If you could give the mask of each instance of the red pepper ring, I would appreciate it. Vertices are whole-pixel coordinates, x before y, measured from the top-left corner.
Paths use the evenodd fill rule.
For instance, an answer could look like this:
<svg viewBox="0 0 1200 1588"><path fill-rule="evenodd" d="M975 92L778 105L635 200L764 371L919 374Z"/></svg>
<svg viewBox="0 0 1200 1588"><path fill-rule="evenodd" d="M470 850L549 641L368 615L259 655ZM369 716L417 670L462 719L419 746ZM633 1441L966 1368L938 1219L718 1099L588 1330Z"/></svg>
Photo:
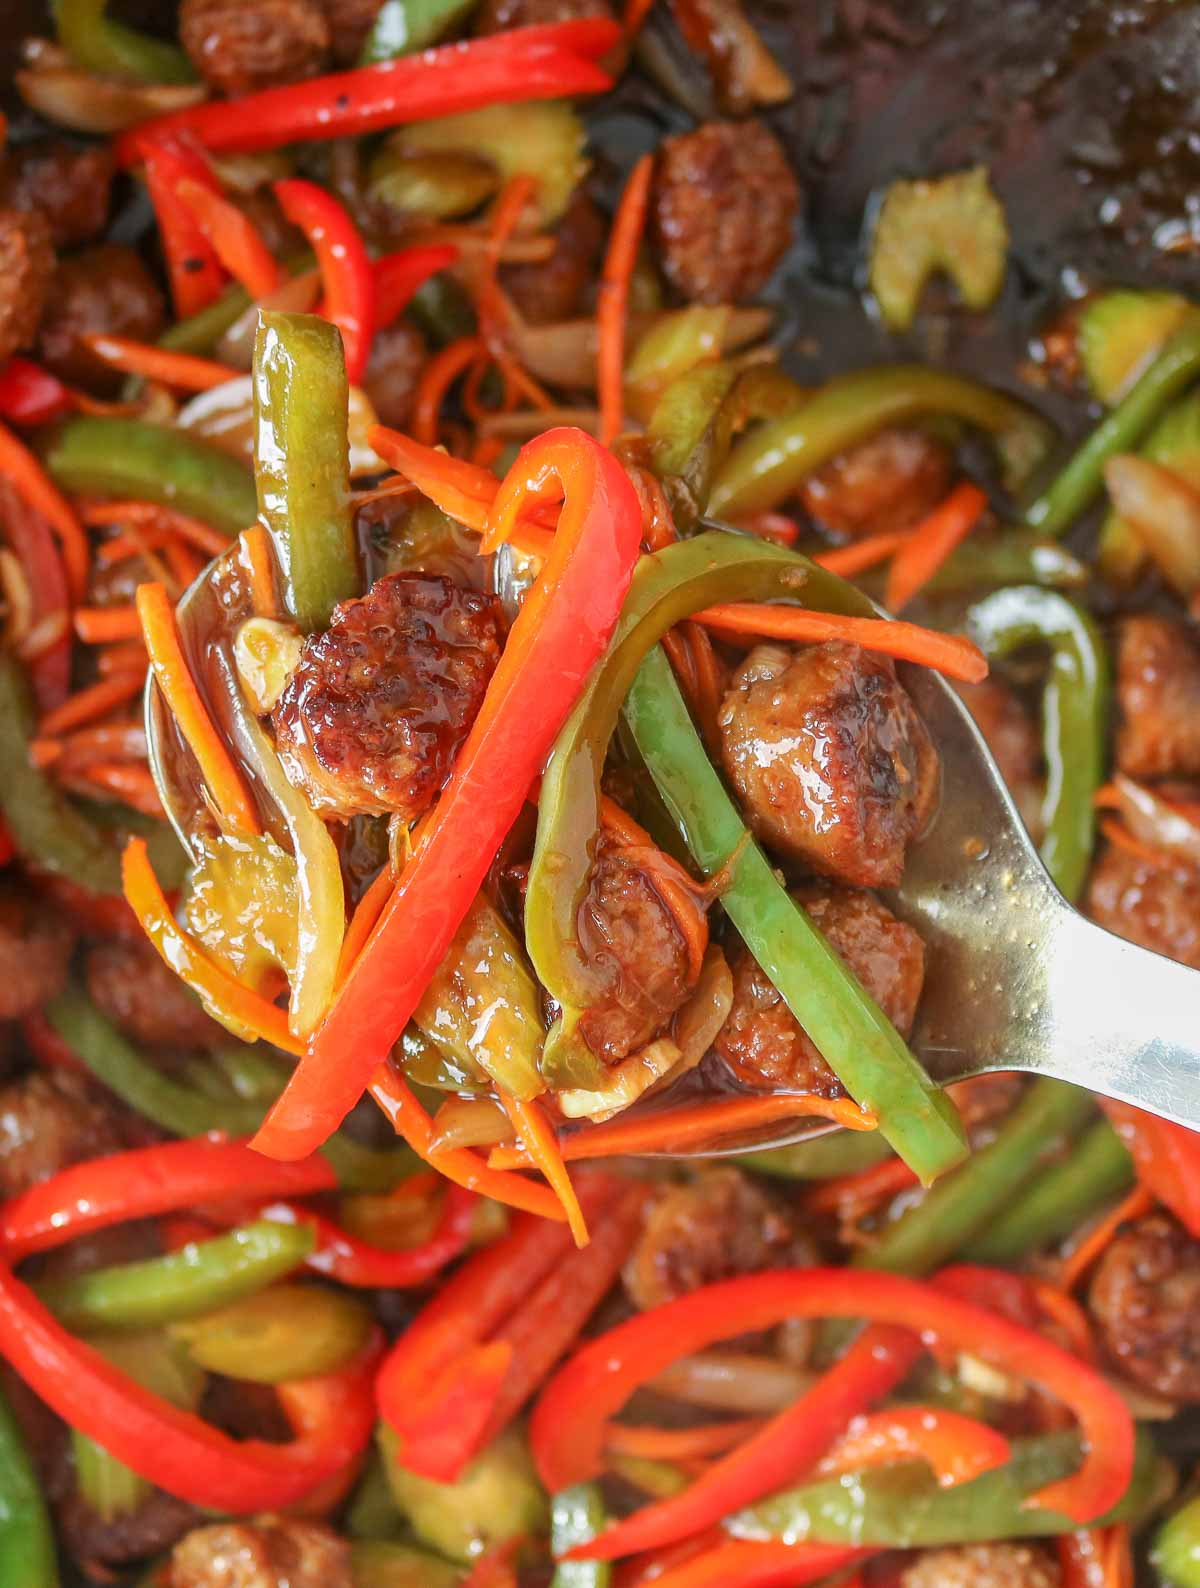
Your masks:
<svg viewBox="0 0 1200 1588"><path fill-rule="evenodd" d="M352 1108L397 1040L472 902L588 676L612 635L640 551L641 515L638 499L621 464L584 431L563 427L547 431L523 448L495 499L496 522L506 524L530 495L543 499L552 479L564 499L549 557L516 618L485 698L422 838L324 1020L253 1143L260 1151L280 1158L302 1158L321 1144Z"/></svg>
<svg viewBox="0 0 1200 1588"><path fill-rule="evenodd" d="M347 376L351 385L360 385L366 368L375 324L375 278L364 240L350 214L332 193L310 181L294 178L275 182L272 186L285 217L304 232L317 258L324 289L324 300L319 312L336 324L342 335Z"/></svg>
<svg viewBox="0 0 1200 1588"><path fill-rule="evenodd" d="M533 1449L544 1483L556 1490L600 1471L608 1422L635 1389L677 1360L736 1332L768 1328L790 1317L865 1319L913 1331L928 1346L942 1343L979 1356L1061 1400L1076 1414L1086 1453L1078 1471L1031 1496L1027 1504L1057 1510L1082 1526L1117 1503L1129 1485L1134 1459L1134 1424L1122 1399L1096 1372L1036 1333L926 1283L890 1273L813 1268L752 1275L711 1285L634 1318L588 1343L557 1373L540 1398L530 1424ZM647 1507L571 1553L572 1557L607 1559L676 1541L721 1519L731 1508L753 1502L802 1469L793 1459L813 1396L828 1402L822 1388L836 1373L846 1377L849 1352L812 1391L741 1447L715 1463L703 1477L682 1494Z"/></svg>
<svg viewBox="0 0 1200 1588"><path fill-rule="evenodd" d="M298 1435L289 1445L236 1439L141 1387L85 1343L71 1336L9 1268L0 1262L0 1356L53 1411L149 1481L181 1499L211 1510L244 1514L290 1506L358 1459L370 1440L374 1423L373 1378L383 1338L377 1333L353 1361L337 1373L280 1387L279 1401Z"/></svg>
<svg viewBox="0 0 1200 1588"><path fill-rule="evenodd" d="M0 1251L13 1264L32 1254L49 1250L81 1235L122 1222L222 1200L304 1195L336 1189L336 1178L327 1160L318 1157L286 1165L268 1161L244 1144L209 1137L157 1144L75 1164L0 1206Z"/></svg>

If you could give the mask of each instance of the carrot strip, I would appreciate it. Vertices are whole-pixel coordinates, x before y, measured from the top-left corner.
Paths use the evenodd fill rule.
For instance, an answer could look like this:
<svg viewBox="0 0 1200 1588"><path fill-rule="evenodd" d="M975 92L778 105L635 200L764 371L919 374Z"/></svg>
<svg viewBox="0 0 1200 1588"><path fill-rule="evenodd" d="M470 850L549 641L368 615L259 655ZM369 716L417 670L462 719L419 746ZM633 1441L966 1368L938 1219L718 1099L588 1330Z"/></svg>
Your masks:
<svg viewBox="0 0 1200 1588"><path fill-rule="evenodd" d="M1117 810L1121 808L1121 797L1119 791L1114 783L1109 782L1104 784L1095 791L1092 802L1094 808L1100 810Z"/></svg>
<svg viewBox="0 0 1200 1588"><path fill-rule="evenodd" d="M1131 1543L1131 1533L1129 1523L1118 1523L1109 1527L1105 1563L1104 1588L1132 1588L1134 1581L1134 1567Z"/></svg>
<svg viewBox="0 0 1200 1588"><path fill-rule="evenodd" d="M283 279L280 268L250 219L223 195L193 180L183 179L176 187L176 195L189 211L212 246L223 267L243 286L252 299L258 300L266 297L277 289Z"/></svg>
<svg viewBox="0 0 1200 1588"><path fill-rule="evenodd" d="M693 981L699 976L709 939L705 909L699 901L700 888L674 858L658 848L648 833L627 812L608 796L601 794L600 817L602 823L616 838L622 848L644 851L653 858L653 863L645 866L643 873L672 915L686 946L689 975Z"/></svg>
<svg viewBox="0 0 1200 1588"><path fill-rule="evenodd" d="M395 880L393 868L389 864L384 866L358 902L343 938L337 977L338 985L342 982L370 936L391 893Z"/></svg>
<svg viewBox="0 0 1200 1588"><path fill-rule="evenodd" d="M141 638L139 633L137 640L121 641L106 646L97 653L96 662L99 673L103 678L137 670L144 674L148 664L148 658Z"/></svg>
<svg viewBox="0 0 1200 1588"><path fill-rule="evenodd" d="M621 1118L590 1126L563 1138L559 1144L564 1161L631 1155L648 1152L676 1151L789 1118L814 1115L827 1118L848 1129L873 1130L877 1123L874 1116L846 1098L829 1099L810 1094L774 1094L683 1106L632 1119ZM505 1169L530 1166L531 1160L523 1147L494 1147L488 1159L490 1167Z"/></svg>
<svg viewBox="0 0 1200 1588"><path fill-rule="evenodd" d="M816 1468L821 1474L840 1474L866 1467L886 1466L908 1459L922 1459L931 1466L941 1487L951 1487L969 1481L1006 1463L1012 1452L1007 1438L984 1423L947 1409L929 1406L899 1406L856 1416Z"/></svg>
<svg viewBox="0 0 1200 1588"><path fill-rule="evenodd" d="M79 516L85 525L101 527L119 523L160 526L213 556L219 555L229 547L228 537L201 520L168 506L135 500L87 501L79 503Z"/></svg>
<svg viewBox="0 0 1200 1588"><path fill-rule="evenodd" d="M1048 1281L1030 1277L1029 1283L1040 1309L1047 1318L1058 1324L1068 1339L1071 1351L1089 1364L1096 1360L1096 1351L1091 1328L1086 1311L1063 1289Z"/></svg>
<svg viewBox="0 0 1200 1588"><path fill-rule="evenodd" d="M136 696L144 686L144 670L137 673L118 675L103 680L76 693L59 706L45 715L38 724L38 734L45 737L56 737L92 721L114 707Z"/></svg>
<svg viewBox="0 0 1200 1588"><path fill-rule="evenodd" d="M128 374L159 381L166 385L188 391L202 391L242 377L238 370L215 361L166 349L129 338L102 334L89 334L80 339L95 356L111 367Z"/></svg>
<svg viewBox="0 0 1200 1588"><path fill-rule="evenodd" d="M1140 861L1158 870L1177 868L1181 862L1169 853L1139 839L1118 818L1106 817L1099 822L1099 831L1113 845L1127 852Z"/></svg>
<svg viewBox="0 0 1200 1588"><path fill-rule="evenodd" d="M152 668L165 702L197 760L202 775L219 812L232 829L243 836L258 836L262 831L252 795L213 724L196 685L183 652L173 610L163 585L156 583L139 585L136 594L136 606Z"/></svg>
<svg viewBox="0 0 1200 1588"><path fill-rule="evenodd" d="M732 602L710 608L695 615L693 620L727 634L742 634L806 643L841 641L858 644L867 649L930 667L948 676L972 683L987 677L988 665L983 653L966 636L942 633L901 621L842 616L791 606Z"/></svg>
<svg viewBox="0 0 1200 1588"><path fill-rule="evenodd" d="M635 1425L613 1422L608 1425L605 1440L606 1452L648 1460L678 1462L695 1460L727 1452L754 1435L765 1425L766 1418L743 1417L681 1429L668 1429L650 1425Z"/></svg>
<svg viewBox="0 0 1200 1588"><path fill-rule="evenodd" d="M624 416L624 358L629 287L645 225L654 157L647 153L634 166L615 213L599 286L597 309L597 383L601 416L600 441L610 446L622 428Z"/></svg>
<svg viewBox="0 0 1200 1588"><path fill-rule="evenodd" d="M845 1216L850 1216L917 1184L917 1175L899 1158L889 1158L864 1170L832 1178L816 1186L801 1198L805 1213L823 1213L836 1212Z"/></svg>
<svg viewBox="0 0 1200 1588"><path fill-rule="evenodd" d="M585 1247L590 1239L586 1221L559 1147L557 1136L539 1103L535 1100L522 1100L501 1091L500 1100L512 1124L519 1142L557 1196L566 1214L568 1224L577 1247Z"/></svg>
<svg viewBox="0 0 1200 1588"><path fill-rule="evenodd" d="M175 537L170 537L162 548L164 557L173 579L178 586L181 594L190 587L203 571L205 563L194 550Z"/></svg>
<svg viewBox="0 0 1200 1588"><path fill-rule="evenodd" d="M103 608L77 607L72 615L75 630L80 639L88 644L130 640L141 635L142 629L136 608L130 604Z"/></svg>
<svg viewBox="0 0 1200 1588"><path fill-rule="evenodd" d="M498 281L498 272L504 248L514 233L523 213L536 191L537 181L530 173L519 173L510 179L495 201L488 219L488 233L476 287L476 307L484 345L492 353L499 344L501 332L507 316Z"/></svg>
<svg viewBox="0 0 1200 1588"><path fill-rule="evenodd" d="M623 29L627 37L632 40L640 30L655 1L653 0L627 0L622 23Z"/></svg>
<svg viewBox="0 0 1200 1588"><path fill-rule="evenodd" d="M413 401L412 429L415 437L428 446L436 445L441 407L451 386L463 373L484 356L485 350L481 336L468 336L449 343L432 357L422 369Z"/></svg>
<svg viewBox="0 0 1200 1588"><path fill-rule="evenodd" d="M51 479L36 456L7 426L0 424L0 477L6 480L31 510L49 523L59 542L72 604L80 602L86 593L90 569L90 550L86 533L70 504Z"/></svg>
<svg viewBox="0 0 1200 1588"><path fill-rule="evenodd" d="M174 538L171 531L165 528L147 528L120 533L100 542L95 553L97 563L107 567L136 556L144 556L147 552L163 548Z"/></svg>
<svg viewBox="0 0 1200 1588"><path fill-rule="evenodd" d="M144 814L161 819L164 815L162 804L152 777L146 767L123 762L95 762L81 769L75 776L79 780L116 795L126 804Z"/></svg>
<svg viewBox="0 0 1200 1588"><path fill-rule="evenodd" d="M954 488L941 504L911 532L910 536L893 560L886 588L885 603L892 611L899 611L931 580L953 551L976 525L987 505L986 494L972 483L965 480Z"/></svg>
<svg viewBox="0 0 1200 1588"><path fill-rule="evenodd" d="M96 726L84 727L64 738L36 738L30 741L30 754L35 763L42 766L54 765L57 770L76 770L97 761L145 761L147 748L144 724L139 721L112 721Z"/></svg>
<svg viewBox="0 0 1200 1588"><path fill-rule="evenodd" d="M887 531L858 540L845 546L830 549L814 555L812 560L826 570L844 578L852 578L884 562L904 547L910 538L912 531Z"/></svg>
<svg viewBox="0 0 1200 1588"><path fill-rule="evenodd" d="M206 1004L239 1026L285 1051L299 1057L304 1047L289 1030L286 1012L236 980L207 954L191 935L177 924L150 862L144 839L130 838L122 855L123 890L128 904L166 964L202 997Z"/></svg>
<svg viewBox="0 0 1200 1588"><path fill-rule="evenodd" d="M1123 1225L1141 1218L1155 1206L1155 1198L1140 1184L1120 1202L1085 1235L1079 1240L1060 1266L1057 1278L1059 1289L1068 1293L1072 1291L1084 1275L1099 1258Z"/></svg>
<svg viewBox="0 0 1200 1588"><path fill-rule="evenodd" d="M255 613L262 617L273 617L278 611L276 593L273 554L269 537L264 525L257 523L240 532L239 541L240 558L250 575L251 595Z"/></svg>

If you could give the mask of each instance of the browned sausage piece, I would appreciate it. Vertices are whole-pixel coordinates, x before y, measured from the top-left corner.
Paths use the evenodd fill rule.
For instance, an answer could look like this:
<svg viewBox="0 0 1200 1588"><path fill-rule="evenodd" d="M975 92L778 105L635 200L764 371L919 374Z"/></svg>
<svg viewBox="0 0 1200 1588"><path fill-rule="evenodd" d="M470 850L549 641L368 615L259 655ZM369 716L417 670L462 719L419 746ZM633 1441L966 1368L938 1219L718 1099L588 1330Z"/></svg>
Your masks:
<svg viewBox="0 0 1200 1588"><path fill-rule="evenodd" d="M688 300L712 304L742 301L759 290L787 250L800 203L799 187L781 144L763 122L753 120L707 123L694 131L667 139L660 148L651 200L651 223L661 265L670 284Z"/></svg>
<svg viewBox="0 0 1200 1588"><path fill-rule="evenodd" d="M370 355L362 386L381 423L396 428L403 428L408 420L417 386L427 355L426 343L420 331L402 319L376 333L371 344Z"/></svg>
<svg viewBox="0 0 1200 1588"><path fill-rule="evenodd" d="M481 35L498 33L525 26L548 24L595 17L613 18L613 10L607 0L483 0L475 15L474 31Z"/></svg>
<svg viewBox="0 0 1200 1588"><path fill-rule="evenodd" d="M979 728L1026 824L1036 834L1040 823L1041 789L1041 747L1036 726L1015 692L999 678L990 677L977 684L959 683L956 688Z"/></svg>
<svg viewBox="0 0 1200 1588"><path fill-rule="evenodd" d="M384 0L320 0L329 29L333 59L339 66L350 66L357 63L364 45L382 6Z"/></svg>
<svg viewBox="0 0 1200 1588"><path fill-rule="evenodd" d="M851 969L904 1037L911 1031L924 980L924 945L919 933L896 917L869 892L812 884L794 894L837 954ZM734 984L734 1004L714 1043L714 1049L744 1084L836 1096L844 1089L749 950L739 942L729 955Z"/></svg>
<svg viewBox="0 0 1200 1588"><path fill-rule="evenodd" d="M94 1004L137 1045L186 1049L204 1048L227 1041L227 1034L207 1015L190 989L165 965L148 940L109 940L91 946L85 960L86 987Z"/></svg>
<svg viewBox="0 0 1200 1588"><path fill-rule="evenodd" d="M65 139L47 138L12 148L7 154L0 177L0 203L18 210L39 212L47 222L54 245L59 248L83 245L101 236L107 223L115 161L110 146L103 144L76 145Z"/></svg>
<svg viewBox="0 0 1200 1588"><path fill-rule="evenodd" d="M695 982L683 933L648 872L627 854L606 828L601 828L587 894L578 915L579 942L596 987L594 1002L580 1017L579 1031L593 1053L612 1065L646 1044L666 1023L686 999Z"/></svg>
<svg viewBox="0 0 1200 1588"><path fill-rule="evenodd" d="M62 910L9 880L0 883L0 1020L14 1020L28 1014L62 991L76 935Z"/></svg>
<svg viewBox="0 0 1200 1588"><path fill-rule="evenodd" d="M1190 627L1175 619L1148 614L1128 617L1121 625L1118 639L1117 688L1121 717L1115 746L1119 769L1134 778L1200 777L1200 647Z"/></svg>
<svg viewBox="0 0 1200 1588"><path fill-rule="evenodd" d="M84 1077L61 1071L34 1072L0 1090L0 1194L7 1197L16 1195L74 1163L115 1152L123 1146L115 1116Z"/></svg>
<svg viewBox="0 0 1200 1588"><path fill-rule="evenodd" d="M1200 970L1200 872L1188 867L1154 866L1115 846L1110 846L1095 864L1090 879L1085 911L1100 925L1126 939Z"/></svg>
<svg viewBox="0 0 1200 1588"><path fill-rule="evenodd" d="M175 1545L163 1579L163 1588L353 1588L349 1546L325 1526L285 1518L261 1517L250 1523L224 1522L195 1530Z"/></svg>
<svg viewBox="0 0 1200 1588"><path fill-rule="evenodd" d="M1062 1578L1059 1567L1040 1546L1021 1543L994 1543L961 1546L925 1551L902 1572L900 1579L901 1588L1058 1588Z"/></svg>
<svg viewBox="0 0 1200 1588"><path fill-rule="evenodd" d="M506 266L500 272L501 283L525 321L531 324L549 324L569 318L580 310L583 296L604 243L605 223L596 205L583 191L577 190L555 232L555 250L549 258L541 262Z"/></svg>
<svg viewBox="0 0 1200 1588"><path fill-rule="evenodd" d="M937 794L938 758L927 730L889 660L850 644L833 642L794 650L777 644L756 646L734 676L719 713L724 764L757 834L770 846L809 869L854 887L894 886L901 880L906 846L927 823Z"/></svg>
<svg viewBox="0 0 1200 1588"><path fill-rule="evenodd" d="M40 213L13 208L0 209L0 363L4 362L15 352L32 344L45 306L54 266L54 254L49 225Z"/></svg>
<svg viewBox="0 0 1200 1588"><path fill-rule="evenodd" d="M289 776L318 809L343 816L396 813L410 821L428 807L449 775L456 753L478 711L501 649L501 613L493 597L463 588L443 575L413 572L387 575L376 581L366 596L337 606L329 630L306 640L298 665L273 712L277 746Z"/></svg>
<svg viewBox="0 0 1200 1588"><path fill-rule="evenodd" d="M1173 1401L1200 1402L1200 1245L1175 1220L1157 1212L1119 1233L1106 1250L1093 1276L1088 1301L1104 1346L1122 1373L1144 1388Z"/></svg>
<svg viewBox="0 0 1200 1588"><path fill-rule="evenodd" d="M319 0L181 0L178 25L180 41L199 74L218 92L232 98L264 88L298 81L316 74L324 67L330 48L330 28Z"/></svg>
<svg viewBox="0 0 1200 1588"><path fill-rule="evenodd" d="M927 515L945 497L951 478L951 457L944 444L916 428L889 429L833 458L807 479L799 491L805 507L815 521L832 533L853 538L909 528Z"/></svg>
<svg viewBox="0 0 1200 1588"><path fill-rule="evenodd" d="M125 1566L162 1553L176 1543L198 1519L198 1512L190 1504L154 1487L132 1510L107 1519L91 1507L73 1484L67 1493L54 1507L54 1516L70 1557L96 1570L96 1575L106 1581L110 1574L103 1569Z"/></svg>
<svg viewBox="0 0 1200 1588"><path fill-rule="evenodd" d="M166 324L164 299L152 275L133 248L104 243L59 262L37 343L40 359L64 380L104 391L115 391L123 378L95 356L79 339L85 335L110 334L147 342L155 340Z"/></svg>
<svg viewBox="0 0 1200 1588"><path fill-rule="evenodd" d="M801 1241L786 1215L760 1186L736 1168L715 1168L700 1172L693 1180L672 1187L652 1205L624 1271L625 1288L638 1308L649 1310L710 1283L770 1268L816 1262L816 1247Z"/></svg>

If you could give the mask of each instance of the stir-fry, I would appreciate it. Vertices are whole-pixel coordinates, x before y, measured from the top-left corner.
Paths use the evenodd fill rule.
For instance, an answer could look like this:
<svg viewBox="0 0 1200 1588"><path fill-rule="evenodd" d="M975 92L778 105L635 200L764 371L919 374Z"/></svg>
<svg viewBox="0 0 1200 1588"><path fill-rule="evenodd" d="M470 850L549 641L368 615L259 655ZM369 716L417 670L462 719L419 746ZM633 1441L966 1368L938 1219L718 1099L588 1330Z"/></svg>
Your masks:
<svg viewBox="0 0 1200 1588"><path fill-rule="evenodd" d="M987 326L1015 273L1004 182L983 163L916 171L874 193L861 216L860 307L894 355L802 382L797 326L779 311L805 242L804 189L784 130L798 62L734 0L368 0L188 0L152 35L98 0L58 0L44 37L26 40L0 178L0 1588L117 1582L143 1588L1078 1588L1200 1584L1195 1418L1200 1386L1200 1137L1062 1082L998 1074L938 1087L911 1048L931 955L898 899L910 848L937 836L941 754L911 687L930 668L959 689L1059 890L1110 931L1200 970L1200 298L1079 276L993 384L911 338L927 323Z"/></svg>

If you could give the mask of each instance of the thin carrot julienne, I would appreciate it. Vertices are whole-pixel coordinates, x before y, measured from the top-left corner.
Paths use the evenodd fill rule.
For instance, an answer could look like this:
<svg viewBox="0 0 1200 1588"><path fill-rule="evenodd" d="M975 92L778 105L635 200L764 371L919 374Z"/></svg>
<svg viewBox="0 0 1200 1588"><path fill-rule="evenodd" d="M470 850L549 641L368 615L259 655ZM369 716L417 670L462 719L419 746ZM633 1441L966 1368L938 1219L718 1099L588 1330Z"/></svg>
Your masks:
<svg viewBox="0 0 1200 1588"><path fill-rule="evenodd" d="M1180 860L1168 852L1145 842L1132 834L1122 821L1113 817L1104 817L1099 824L1099 829L1103 837L1141 862L1158 870L1175 869L1181 864Z"/></svg>
<svg viewBox="0 0 1200 1588"><path fill-rule="evenodd" d="M97 651L95 660L100 677L111 677L126 672L138 671L144 674L148 664L148 658L141 638L139 625L138 638L125 641L119 641L105 645Z"/></svg>
<svg viewBox="0 0 1200 1588"><path fill-rule="evenodd" d="M814 554L812 560L818 565L830 572L848 580L885 562L904 547L910 539L912 531L885 531L845 545Z"/></svg>
<svg viewBox="0 0 1200 1588"><path fill-rule="evenodd" d="M437 442L441 406L450 388L473 364L484 356L485 350L482 338L478 336L465 336L446 345L427 362L422 370L414 397L412 427L416 439L432 448Z"/></svg>
<svg viewBox="0 0 1200 1588"><path fill-rule="evenodd" d="M688 1428L672 1429L649 1425L610 1423L605 1438L606 1451L655 1461L683 1462L726 1453L765 1427L766 1418L742 1417Z"/></svg>
<svg viewBox="0 0 1200 1588"><path fill-rule="evenodd" d="M77 604L85 595L90 574L90 550L84 529L68 501L51 479L34 453L5 425L0 424L0 477L7 481L31 510L49 523L59 543L71 601Z"/></svg>
<svg viewBox="0 0 1200 1588"><path fill-rule="evenodd" d="M250 579L252 605L256 614L261 617L273 617L278 611L273 555L269 536L264 525L257 523L240 532L239 541L239 553Z"/></svg>
<svg viewBox="0 0 1200 1588"><path fill-rule="evenodd" d="M184 179L176 186L176 194L183 205L189 210L216 253L221 264L244 288L253 300L263 299L276 290L283 278L280 268L248 216L229 200L209 187L193 180Z"/></svg>
<svg viewBox="0 0 1200 1588"><path fill-rule="evenodd" d="M802 1198L806 1213L844 1212L852 1215L879 1201L893 1196L918 1184L918 1176L899 1158L889 1158L864 1170L830 1179L819 1184Z"/></svg>
<svg viewBox="0 0 1200 1588"><path fill-rule="evenodd" d="M202 391L242 377L240 371L215 361L190 354L185 354L128 338L104 334L87 334L80 339L94 355L112 368L127 374L159 381L168 386L190 391Z"/></svg>
<svg viewBox="0 0 1200 1588"><path fill-rule="evenodd" d="M476 291L477 310L484 343L490 353L499 342L507 315L498 282L498 271L503 248L515 232L523 214L536 192L537 182L532 174L523 172L512 177L497 197L488 218L487 242L484 253Z"/></svg>
<svg viewBox="0 0 1200 1588"><path fill-rule="evenodd" d="M122 523L160 526L213 556L220 554L228 548L228 537L201 520L169 506L144 501L119 499L104 501L90 499L79 502L79 516L85 525L101 527Z"/></svg>
<svg viewBox="0 0 1200 1588"><path fill-rule="evenodd" d="M147 767L127 762L94 762L80 770L75 776L77 786L81 782L115 795L124 803L144 814L160 819L164 814L157 788Z"/></svg>
<svg viewBox="0 0 1200 1588"><path fill-rule="evenodd" d="M597 310L597 378L601 420L600 440L610 446L624 425L624 364L626 323L629 289L645 224L653 166L653 155L646 154L637 162L629 178L616 212L600 280Z"/></svg>
<svg viewBox="0 0 1200 1588"><path fill-rule="evenodd" d="M389 864L384 866L358 902L344 935L339 962L338 983L342 981L357 958L374 928L394 886L395 878L392 868Z"/></svg>
<svg viewBox="0 0 1200 1588"><path fill-rule="evenodd" d="M1138 1185L1105 1216L1077 1241L1060 1266L1057 1277L1059 1289L1069 1294L1102 1254L1122 1227L1140 1218L1153 1209L1156 1200L1144 1186Z"/></svg>
<svg viewBox="0 0 1200 1588"><path fill-rule="evenodd" d="M81 640L89 644L96 644L140 638L143 629L135 605L123 605L111 607L77 607L72 615L75 631Z"/></svg>
<svg viewBox="0 0 1200 1588"><path fill-rule="evenodd" d="M885 603L892 611L899 611L930 581L950 555L978 522L987 505L986 494L971 482L964 481L955 487L940 505L910 533L909 537L892 562L886 589Z"/></svg>
<svg viewBox="0 0 1200 1588"><path fill-rule="evenodd" d="M500 1099L523 1149L542 1174L562 1205L577 1248L585 1247L590 1239L586 1221L559 1147L557 1136L537 1099L526 1101L501 1092Z"/></svg>
<svg viewBox="0 0 1200 1588"><path fill-rule="evenodd" d="M79 691L41 719L38 725L39 736L56 737L93 720L138 694L144 685L144 671L110 677Z"/></svg>

